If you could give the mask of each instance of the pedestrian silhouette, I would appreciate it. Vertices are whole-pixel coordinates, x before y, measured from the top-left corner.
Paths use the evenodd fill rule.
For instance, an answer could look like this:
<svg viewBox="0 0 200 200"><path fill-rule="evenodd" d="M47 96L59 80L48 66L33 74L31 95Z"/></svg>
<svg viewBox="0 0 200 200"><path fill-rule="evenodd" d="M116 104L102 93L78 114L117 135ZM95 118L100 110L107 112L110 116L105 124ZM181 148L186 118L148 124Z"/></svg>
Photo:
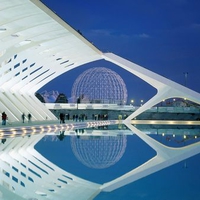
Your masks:
<svg viewBox="0 0 200 200"><path fill-rule="evenodd" d="M65 123L65 115L62 113L61 112L59 116L60 120L60 123Z"/></svg>
<svg viewBox="0 0 200 200"><path fill-rule="evenodd" d="M30 122L32 117L32 116L29 112L28 117L28 122Z"/></svg>
<svg viewBox="0 0 200 200"><path fill-rule="evenodd" d="M24 124L25 118L25 114L23 112L22 117L22 121Z"/></svg>
<svg viewBox="0 0 200 200"><path fill-rule="evenodd" d="M2 125L6 125L7 116L5 112L3 112L2 115Z"/></svg>

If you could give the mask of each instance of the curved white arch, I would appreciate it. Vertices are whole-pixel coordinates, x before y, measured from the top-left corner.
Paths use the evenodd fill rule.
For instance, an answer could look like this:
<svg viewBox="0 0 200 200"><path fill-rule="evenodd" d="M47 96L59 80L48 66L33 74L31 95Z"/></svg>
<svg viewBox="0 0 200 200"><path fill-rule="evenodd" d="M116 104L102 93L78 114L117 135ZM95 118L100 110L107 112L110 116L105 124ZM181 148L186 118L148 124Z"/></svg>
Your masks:
<svg viewBox="0 0 200 200"><path fill-rule="evenodd" d="M56 119L54 115L35 97L34 93L43 86L60 75L78 66L97 60L102 59L102 53L95 47L44 5L39 0L13 0L3 1L5 0L0 0L0 15L1 19L0 26L0 51L1 52L0 61L0 112L6 111L10 121L19 121L23 112L27 113L31 112L33 116L33 120Z"/></svg>
<svg viewBox="0 0 200 200"><path fill-rule="evenodd" d="M138 115L162 101L169 98L178 97L190 100L199 104L200 104L200 94L175 82L168 79L162 76L142 67L116 55L111 53L105 53L103 56L105 60L109 61L121 67L145 81L157 89L157 94L154 96L142 106L138 109L126 119L126 122L129 121Z"/></svg>
<svg viewBox="0 0 200 200"><path fill-rule="evenodd" d="M0 0L0 13L1 20L0 27L0 50L3 52L0 58L0 97L1 103L0 108L0 112L6 111L11 121L21 120L21 113L26 112L31 112L34 120L55 119L55 116L46 108L39 101L35 96L34 93L43 86L60 75L70 70L87 63L101 59L104 59L113 63L136 75L157 89L158 93L130 116L125 120L130 120L154 105L167 98L176 97L183 97L195 102L199 103L199 94L142 67L120 57L110 53L104 54L100 51L66 23L39 1L35 0L6 1Z"/></svg>

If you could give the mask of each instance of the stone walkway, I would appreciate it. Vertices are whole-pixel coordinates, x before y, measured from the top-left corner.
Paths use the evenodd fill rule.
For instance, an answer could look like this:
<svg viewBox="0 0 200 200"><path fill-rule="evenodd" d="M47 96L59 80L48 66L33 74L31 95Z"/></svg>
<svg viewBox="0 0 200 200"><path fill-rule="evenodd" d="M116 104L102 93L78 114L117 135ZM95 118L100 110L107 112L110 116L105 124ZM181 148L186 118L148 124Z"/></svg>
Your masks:
<svg viewBox="0 0 200 200"><path fill-rule="evenodd" d="M49 125L56 124L60 124L60 121L58 120L45 120L41 121L30 121L32 122L25 121L23 124L20 120L20 122L11 122L7 121L6 125L4 125L0 124L0 128L5 128L14 127L29 126L42 125L46 125L51 124ZM70 120L68 121L65 122L67 123L71 123L74 121Z"/></svg>

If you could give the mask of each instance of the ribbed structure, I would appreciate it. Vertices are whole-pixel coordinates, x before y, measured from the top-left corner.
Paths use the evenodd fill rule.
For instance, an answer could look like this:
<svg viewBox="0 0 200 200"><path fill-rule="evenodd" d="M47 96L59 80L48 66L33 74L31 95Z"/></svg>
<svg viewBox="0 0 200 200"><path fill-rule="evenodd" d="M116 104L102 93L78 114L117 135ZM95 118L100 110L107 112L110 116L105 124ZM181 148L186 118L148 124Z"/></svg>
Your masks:
<svg viewBox="0 0 200 200"><path fill-rule="evenodd" d="M96 60L101 59L101 52L85 39L77 32L64 22L64 21L51 11L38 0L0 0L0 84L0 114L4 111L7 113L10 121L19 121L23 112L28 114L30 111L33 120L55 119L55 116L44 107L35 96L35 92L50 81L69 70L86 63Z"/></svg>
<svg viewBox="0 0 200 200"><path fill-rule="evenodd" d="M34 149L34 145L43 138L44 135L37 135L33 136L27 137L21 138L22 137L14 138L7 138L5 144L1 143L0 146L1 153L0 158L0 173L1 177L0 192L1 190L0 197L2 199L9 200L13 199L18 200L24 199L33 200L49 199L56 200L54 199L64 200L68 199L69 200L84 200L89 199L98 194L100 190L99 185L79 178L61 169L46 159Z"/></svg>

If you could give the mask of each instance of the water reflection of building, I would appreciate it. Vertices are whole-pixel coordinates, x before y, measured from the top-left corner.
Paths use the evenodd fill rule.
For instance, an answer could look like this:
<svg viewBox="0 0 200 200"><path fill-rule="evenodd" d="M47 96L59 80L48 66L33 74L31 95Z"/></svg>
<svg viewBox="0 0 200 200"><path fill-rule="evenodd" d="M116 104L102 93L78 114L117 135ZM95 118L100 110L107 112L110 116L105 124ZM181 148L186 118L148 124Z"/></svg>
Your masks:
<svg viewBox="0 0 200 200"><path fill-rule="evenodd" d="M79 161L86 166L91 168L100 169L107 168L113 165L119 161L123 155L125 151L127 143L127 139L126 135L122 135L118 136L77 136L72 136L71 139L71 146L74 154Z"/></svg>
<svg viewBox="0 0 200 200"><path fill-rule="evenodd" d="M1 150L1 155L0 159L1 169L0 173L2 184L0 183L1 199L19 199L16 197L23 196L20 199L46 199L50 197L53 199L57 199L58 195L62 194L61 199L67 199L71 200L76 199L85 200L91 199L99 193L99 191L108 191L110 190L109 186L120 187L121 183L126 184L130 177L132 182L146 175L146 173L151 174L154 170L154 169L164 165L169 165L176 159L184 160L184 159L196 154L200 151L198 143L192 145L184 146L184 148L169 148L160 143L170 142L164 138L164 135L155 135L158 139L162 137L164 139L160 142L153 141L150 137L136 129L132 125L132 136L134 132L138 135L146 139L148 144L156 144L155 148L159 154L165 156L167 151L167 157L163 160L156 156L144 164L134 169L124 176L118 178L113 181L107 182L102 185L82 179L68 172L63 170L44 157L34 148L36 145L44 136L41 132L47 131L48 135L55 135L55 133L49 131L54 129L48 125L46 126L36 126L35 129L28 127L23 129L24 132L20 131L20 126L13 134L13 130L8 128L4 133L2 129L1 135L5 135L9 132L8 138L2 142L0 146ZM123 155L123 151L126 147L126 137L117 135L114 137L109 135L109 130L100 130L104 136L105 141L100 140L103 136L94 132L85 131L82 136L80 133L78 139L74 132L72 137L78 142L80 142L78 147L84 146L85 149L79 148L82 154L87 155L88 151L95 156L95 151L85 143L82 145L83 142L88 141L92 142L95 148L97 140L102 148L104 146L100 143L105 143L108 155L105 155L110 158L118 151L119 155ZM152 166L152 160L159 159L159 162ZM16 135L19 133L24 137L18 137L14 138L12 134ZM103 153L102 149L97 148L99 155ZM115 185L116 180L120 180L119 184ZM126 130L115 130L114 133ZM97 137L90 137L93 133ZM52 150L48 152L52 157ZM187 163L184 163L184 167L187 167ZM107 142L111 139L116 141ZM68 135L72 135L71 130ZM61 125L58 129L62 129ZM90 157L86 158L90 161ZM85 134L90 134L90 136L86 135ZM163 148L166 150L163 152ZM44 148L42 143L41 146ZM8 196L11 198L6 198Z"/></svg>

